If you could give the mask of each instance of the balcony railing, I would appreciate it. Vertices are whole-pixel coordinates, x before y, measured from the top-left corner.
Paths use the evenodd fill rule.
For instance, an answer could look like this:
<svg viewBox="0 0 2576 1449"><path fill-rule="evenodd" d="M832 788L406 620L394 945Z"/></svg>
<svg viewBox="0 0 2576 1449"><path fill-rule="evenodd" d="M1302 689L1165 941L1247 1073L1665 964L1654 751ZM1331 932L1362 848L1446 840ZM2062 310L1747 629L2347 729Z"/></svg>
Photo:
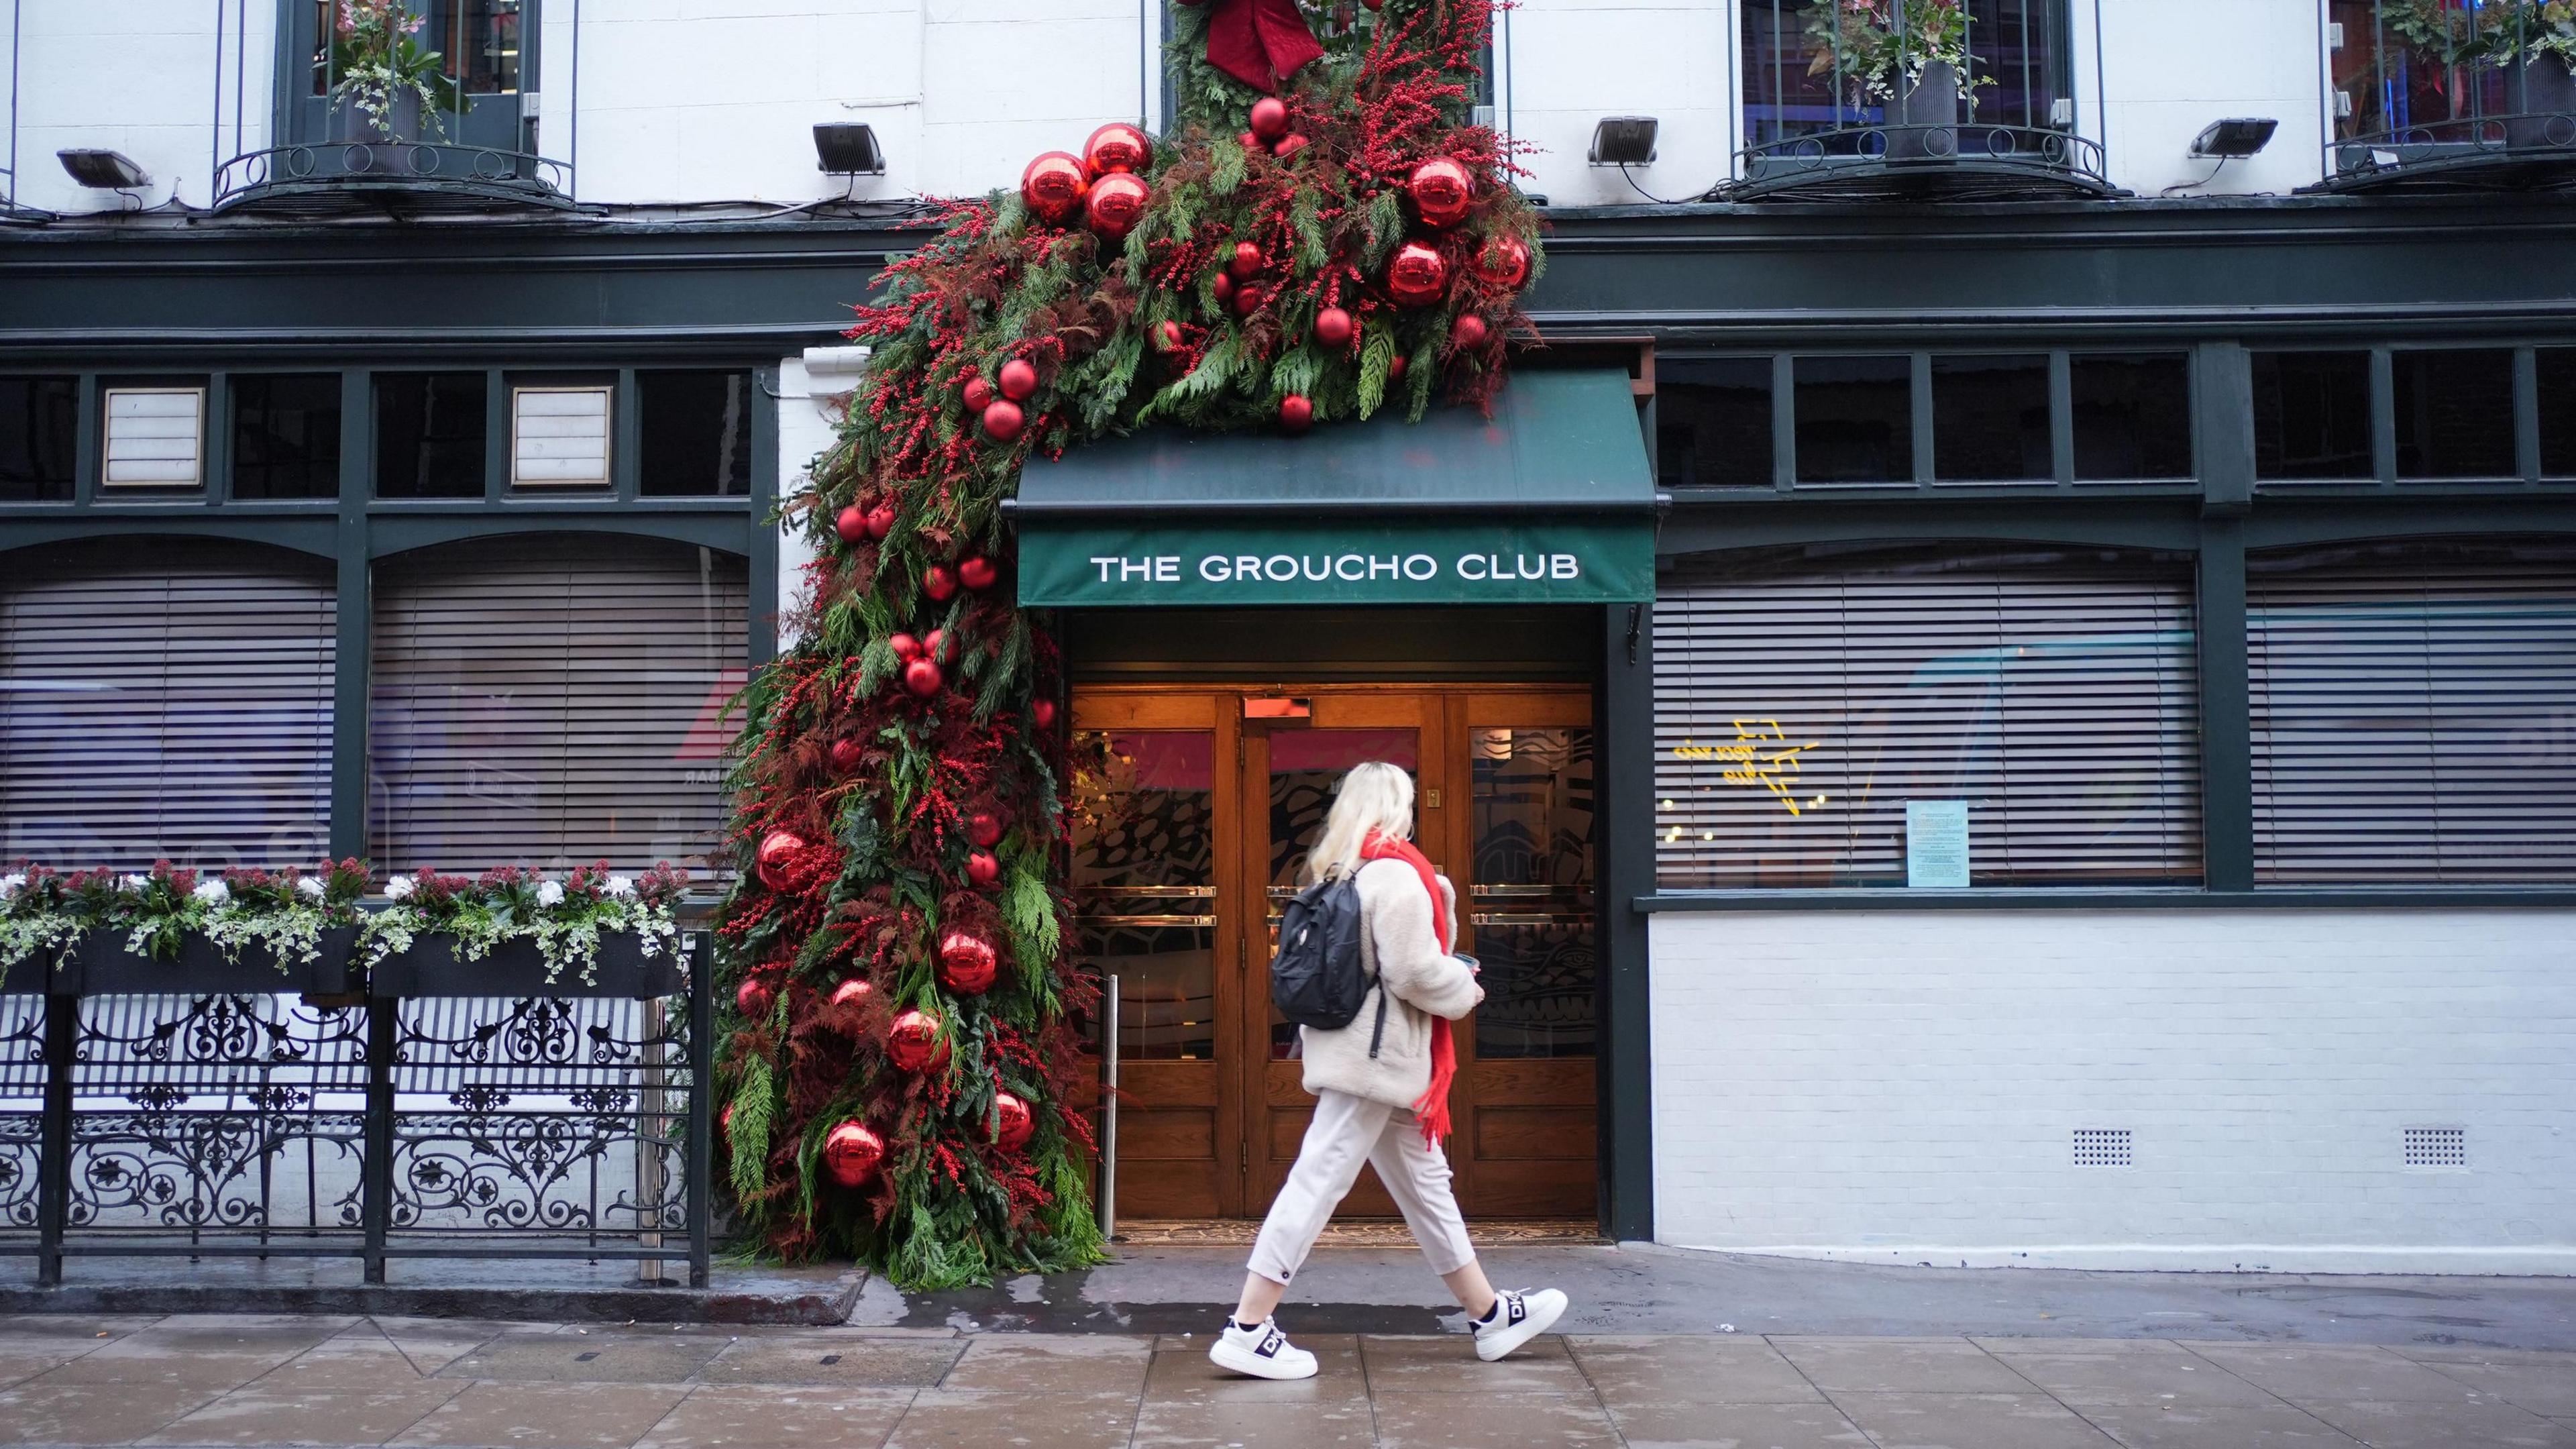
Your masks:
<svg viewBox="0 0 2576 1449"><path fill-rule="evenodd" d="M573 207L570 165L527 153L431 141L375 139L288 144L248 152L226 161L217 172L214 204L218 210L248 205L267 210L324 212L379 207L406 211L479 210L496 206Z"/></svg>
<svg viewBox="0 0 2576 1449"><path fill-rule="evenodd" d="M2540 0L2330 0L2336 135L2326 145L2323 191L2508 189L2576 186L2576 23Z"/></svg>
<svg viewBox="0 0 2576 1449"><path fill-rule="evenodd" d="M2112 195L2118 192L2105 173L2105 154L2101 144L2063 130L2014 125L1896 123L1849 127L1792 137L1745 149L1737 155L1740 180L1727 190L1732 199L2017 199L2045 193Z"/></svg>

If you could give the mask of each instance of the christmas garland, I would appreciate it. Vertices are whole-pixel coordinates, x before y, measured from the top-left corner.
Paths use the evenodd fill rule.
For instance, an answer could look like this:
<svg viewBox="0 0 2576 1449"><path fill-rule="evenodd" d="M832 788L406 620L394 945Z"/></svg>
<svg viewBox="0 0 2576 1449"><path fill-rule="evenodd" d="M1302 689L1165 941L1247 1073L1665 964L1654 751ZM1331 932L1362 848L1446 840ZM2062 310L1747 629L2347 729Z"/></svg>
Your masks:
<svg viewBox="0 0 2576 1449"><path fill-rule="evenodd" d="M1537 215L1506 183L1509 157L1491 129L1464 124L1491 29L1490 0L1390 0L1298 7L1293 0L1184 0L1171 49L1181 124L1160 141L1122 123L1030 163L1018 192L946 205L934 240L890 266L850 336L874 346L871 370L804 495L783 511L817 543L795 645L746 688L731 844L741 870L719 921L724 995L721 1146L743 1228L765 1250L790 1259L853 1255L910 1288L934 1288L1097 1261L1103 1247L1090 1202L1094 1073L1080 1028L1097 990L1066 956L1069 757L1058 656L1037 622L1014 606L1000 509L1025 461L1148 424L1295 433L1397 407L1416 420L1437 400L1484 407L1502 380L1506 336L1529 331L1515 300L1540 265Z"/></svg>

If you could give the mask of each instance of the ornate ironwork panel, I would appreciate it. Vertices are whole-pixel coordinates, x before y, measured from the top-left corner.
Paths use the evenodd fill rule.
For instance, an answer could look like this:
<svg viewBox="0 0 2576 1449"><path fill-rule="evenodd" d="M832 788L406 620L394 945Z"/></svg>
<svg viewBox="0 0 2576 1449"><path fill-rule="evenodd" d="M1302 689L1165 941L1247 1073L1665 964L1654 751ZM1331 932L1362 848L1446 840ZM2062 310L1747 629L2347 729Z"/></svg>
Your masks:
<svg viewBox="0 0 2576 1449"><path fill-rule="evenodd" d="M31 1245L38 1226L39 1157L45 1077L44 1047L46 998L36 995L0 995L0 1249L15 1251Z"/></svg>

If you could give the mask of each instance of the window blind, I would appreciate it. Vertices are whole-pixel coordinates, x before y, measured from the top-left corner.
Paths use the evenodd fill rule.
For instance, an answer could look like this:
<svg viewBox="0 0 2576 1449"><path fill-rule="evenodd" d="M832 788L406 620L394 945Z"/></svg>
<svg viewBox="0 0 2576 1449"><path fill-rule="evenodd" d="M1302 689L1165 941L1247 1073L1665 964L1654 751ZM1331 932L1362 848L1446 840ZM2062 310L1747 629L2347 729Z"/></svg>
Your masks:
<svg viewBox="0 0 2576 1449"><path fill-rule="evenodd" d="M334 582L329 564L282 550L211 541L118 540L18 550L0 581L0 859L26 858L57 868L148 869L157 858L197 867L311 865L327 849L335 620Z"/></svg>
<svg viewBox="0 0 2576 1449"><path fill-rule="evenodd" d="M735 729L720 711L745 678L748 583L744 561L712 550L624 538L544 536L426 550L381 564L377 574L371 716L370 854L383 869L471 870L512 862L560 868L604 859L625 870L664 860L699 868L722 831L724 754Z"/></svg>
<svg viewBox="0 0 2576 1449"><path fill-rule="evenodd" d="M1930 547L1768 550L1688 563L1664 579L1655 608L1658 881L1667 889L1906 885L1906 802L1967 801L1972 885L2193 883L2202 871L2193 578L2187 561L2143 554L2034 548L1980 553Z"/></svg>
<svg viewBox="0 0 2576 1449"><path fill-rule="evenodd" d="M2414 542L2308 550L2249 559L2249 644L2257 879L2259 883L2542 883L2576 881L2576 541L2499 540Z"/></svg>

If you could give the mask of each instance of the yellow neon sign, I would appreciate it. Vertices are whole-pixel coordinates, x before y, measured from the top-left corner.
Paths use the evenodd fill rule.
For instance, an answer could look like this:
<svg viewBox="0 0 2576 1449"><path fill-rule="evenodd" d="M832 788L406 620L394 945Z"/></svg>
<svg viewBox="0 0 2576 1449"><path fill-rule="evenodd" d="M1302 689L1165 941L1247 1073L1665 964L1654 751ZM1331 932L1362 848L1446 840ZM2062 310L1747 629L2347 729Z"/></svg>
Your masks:
<svg viewBox="0 0 2576 1449"><path fill-rule="evenodd" d="M1802 801L1794 787L1801 773L1803 752L1822 747L1820 742L1791 745L1778 721L1735 719L1736 739L1730 743L1700 746L1687 739L1673 751L1679 759L1725 762L1722 778L1727 783L1764 786L1794 815L1826 803L1823 795ZM1757 723L1767 728L1767 734L1752 728Z"/></svg>

